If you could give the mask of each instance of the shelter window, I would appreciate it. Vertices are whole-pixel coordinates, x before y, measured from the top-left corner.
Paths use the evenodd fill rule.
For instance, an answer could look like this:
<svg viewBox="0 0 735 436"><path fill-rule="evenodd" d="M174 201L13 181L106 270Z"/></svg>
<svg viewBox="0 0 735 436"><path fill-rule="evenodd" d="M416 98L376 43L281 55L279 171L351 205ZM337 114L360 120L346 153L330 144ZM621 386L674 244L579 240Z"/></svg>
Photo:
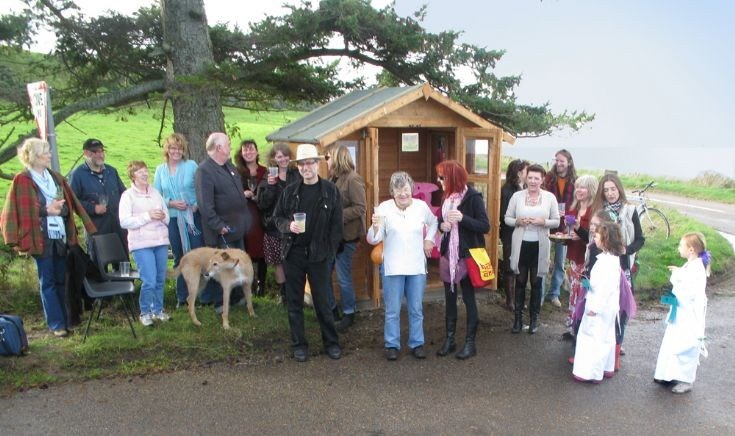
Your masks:
<svg viewBox="0 0 735 436"><path fill-rule="evenodd" d="M401 140L401 152L419 152L419 133L403 133Z"/></svg>
<svg viewBox="0 0 735 436"><path fill-rule="evenodd" d="M487 139L482 139L468 138L466 141L466 164L468 173L473 174L488 174L489 168L489 157L490 141Z"/></svg>

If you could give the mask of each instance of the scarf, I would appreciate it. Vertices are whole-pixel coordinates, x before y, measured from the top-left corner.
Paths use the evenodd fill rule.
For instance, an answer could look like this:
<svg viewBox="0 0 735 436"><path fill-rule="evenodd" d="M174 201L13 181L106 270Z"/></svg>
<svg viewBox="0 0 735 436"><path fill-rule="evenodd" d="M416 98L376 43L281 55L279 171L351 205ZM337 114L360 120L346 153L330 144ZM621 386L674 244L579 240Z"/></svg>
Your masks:
<svg viewBox="0 0 735 436"><path fill-rule="evenodd" d="M457 265L459 261L459 237L458 222L453 222L449 235L449 261L450 285L450 291L454 293L455 280L457 269ZM442 205L442 216L444 221L447 221L448 212L456 209L461 202L468 189L466 185L462 192L450 194L444 201Z"/></svg>
<svg viewBox="0 0 735 436"><path fill-rule="evenodd" d="M56 185L48 169L44 169L41 174L33 170L29 170L30 173L34 182L39 188L45 198L45 202L47 205L56 200L57 193L61 188ZM61 239L65 240L66 237L64 221L61 216L47 216L46 218L47 234L49 239Z"/></svg>
<svg viewBox="0 0 735 436"><path fill-rule="evenodd" d="M614 203L610 203L604 200L604 209L610 213L612 218L614 222L619 222L619 217L620 211L623 205L620 200Z"/></svg>
<svg viewBox="0 0 735 436"><path fill-rule="evenodd" d="M191 249L189 238L189 234L196 235L200 233L196 227L194 222L193 209L192 205L195 199L184 198L181 188L184 184L185 170L182 168L185 162L183 159L177 166L177 170L173 176L170 173L168 164L161 165L162 172L161 174L162 192L168 192L170 198L184 200L187 204L187 209L182 211L177 209L177 220L178 231L181 241L183 252L187 254Z"/></svg>

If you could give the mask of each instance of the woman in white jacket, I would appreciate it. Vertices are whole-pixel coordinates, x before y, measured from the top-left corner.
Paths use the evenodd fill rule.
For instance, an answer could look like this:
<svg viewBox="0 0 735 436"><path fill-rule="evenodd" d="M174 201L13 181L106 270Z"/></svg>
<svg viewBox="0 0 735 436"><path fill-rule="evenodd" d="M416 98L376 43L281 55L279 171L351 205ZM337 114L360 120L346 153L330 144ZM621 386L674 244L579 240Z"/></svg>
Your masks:
<svg viewBox="0 0 735 436"><path fill-rule="evenodd" d="M598 254L590 275L590 288L586 294L586 306L577 337L573 370L574 377L577 381L599 383L604 378L609 378L614 375L615 363L615 325L619 309L621 270L619 257L624 251L620 227L617 223L603 222L596 229L594 239L596 246L603 252Z"/></svg>
<svg viewBox="0 0 735 436"><path fill-rule="evenodd" d="M706 250L706 241L701 233L688 233L681 238L678 249L679 254L688 261L681 268L670 265L671 274L672 292L676 299L676 303L669 312L666 329L659 353L654 378L656 382L664 384L677 382L671 391L678 394L690 392L695 379L700 353L705 353L703 345L707 299L705 292L707 276L706 268L709 264L709 254Z"/></svg>
<svg viewBox="0 0 735 436"><path fill-rule="evenodd" d="M128 245L137 265L142 283L139 300L141 323L145 326L151 326L154 320L168 321L169 317L163 309L163 290L167 268L169 239L168 234L168 226L169 220L168 209L160 193L149 184L149 170L143 161L131 161L128 167L128 174L133 184L122 194L119 206L120 227L128 229Z"/></svg>
<svg viewBox="0 0 735 436"><path fill-rule="evenodd" d="M506 225L513 227L510 267L516 275L515 296L515 319L511 333L519 333L523 328L522 315L524 305L526 284L530 276L531 292L529 308L530 315L529 334L533 334L538 330L542 291L542 278L548 273L549 267L550 252L549 229L558 227L560 219L556 196L541 188L545 175L544 168L536 163L528 167L526 179L527 188L512 195L504 218Z"/></svg>

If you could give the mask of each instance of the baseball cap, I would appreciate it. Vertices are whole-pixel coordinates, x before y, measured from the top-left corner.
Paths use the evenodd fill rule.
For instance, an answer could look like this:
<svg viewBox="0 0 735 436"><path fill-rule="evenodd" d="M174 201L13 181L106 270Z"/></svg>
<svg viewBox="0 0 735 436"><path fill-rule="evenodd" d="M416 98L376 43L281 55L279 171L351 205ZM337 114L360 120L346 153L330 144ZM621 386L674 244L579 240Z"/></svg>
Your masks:
<svg viewBox="0 0 735 436"><path fill-rule="evenodd" d="M83 146L83 150L94 150L100 148L104 149L104 145L100 140L93 138L89 138L84 142Z"/></svg>

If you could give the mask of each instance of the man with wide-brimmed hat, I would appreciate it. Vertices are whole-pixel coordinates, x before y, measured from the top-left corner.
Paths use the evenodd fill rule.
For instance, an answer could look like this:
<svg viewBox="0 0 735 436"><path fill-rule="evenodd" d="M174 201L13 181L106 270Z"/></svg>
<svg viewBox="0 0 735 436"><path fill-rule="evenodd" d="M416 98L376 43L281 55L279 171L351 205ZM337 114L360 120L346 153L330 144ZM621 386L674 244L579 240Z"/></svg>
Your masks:
<svg viewBox="0 0 735 436"><path fill-rule="evenodd" d="M105 146L99 139L89 138L83 144L84 162L72 171L69 177L71 187L95 225L97 229L97 234L115 233L120 237L123 247L127 247L127 231L120 227L118 208L121 194L126 189L116 169L105 162ZM86 237L86 244L88 255L93 256L91 248L91 238Z"/></svg>
<svg viewBox="0 0 735 436"><path fill-rule="evenodd" d="M331 279L330 265L333 260L342 237L342 209L340 193L333 183L318 176L319 164L323 158L313 144L302 144L297 147L296 162L302 181L288 185L280 196L273 215L274 221L282 236L282 254L286 280L286 291L289 323L292 341L291 346L294 359L300 362L306 361L309 355L304 324L303 304L305 283L308 274L314 307L320 327L325 351L330 358L338 359L342 356L332 312L329 307L328 296L330 290L327 284ZM294 215L300 213L305 214L305 225L296 222Z"/></svg>

